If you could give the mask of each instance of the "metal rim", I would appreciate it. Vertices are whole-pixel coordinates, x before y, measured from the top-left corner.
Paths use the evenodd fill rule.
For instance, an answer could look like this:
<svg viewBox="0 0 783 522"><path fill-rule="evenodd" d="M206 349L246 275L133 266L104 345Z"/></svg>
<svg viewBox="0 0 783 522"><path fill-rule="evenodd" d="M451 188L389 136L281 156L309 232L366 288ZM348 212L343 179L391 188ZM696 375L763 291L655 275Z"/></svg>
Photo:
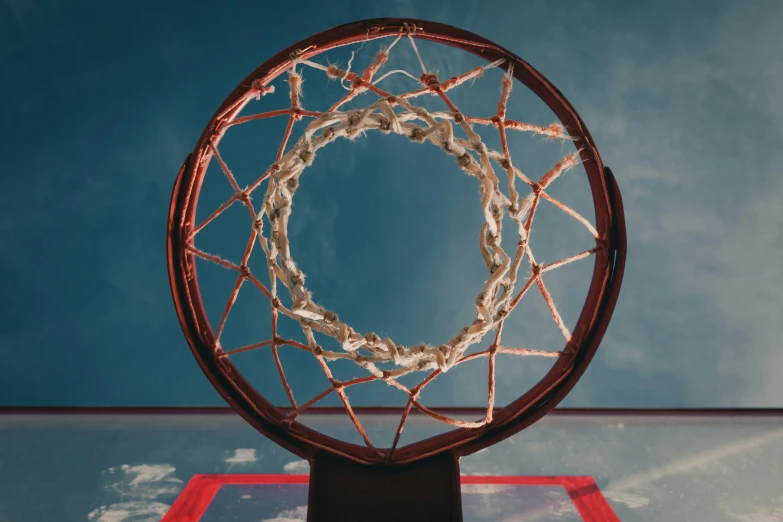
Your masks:
<svg viewBox="0 0 783 522"><path fill-rule="evenodd" d="M447 25L413 19L375 19L346 24L308 38L282 51L257 68L228 96L207 125L192 154L186 160L175 182L169 213L167 247L168 270L173 298L182 329L195 358L213 385L232 408L261 433L300 457L311 459L320 451L327 451L359 462L403 464L448 451L457 456L469 454L501 440L532 424L554 408L574 386L595 354L612 314L619 292L625 261L625 225L620 194L610 170L604 167L597 149L583 121L562 94L538 72L514 54L479 36ZM284 426L284 414L260 395L227 358L218 359L213 355L214 337L201 299L193 254L184 248L184 240L194 225L197 200L207 165L194 161L206 147L218 115L222 114L247 92L253 80L274 78L288 69L294 51L308 58L338 46L399 34L405 24L417 26L416 38L443 43L492 61L502 57L514 63L514 77L539 97L562 122L571 136L576 137L594 201L597 231L606 248L597 251L592 279L583 309L574 329L575 342L569 355L560 357L543 379L507 407L495 409L494 421L479 429L458 429L397 449L391 461L381 460L371 449L328 437L297 422Z"/></svg>

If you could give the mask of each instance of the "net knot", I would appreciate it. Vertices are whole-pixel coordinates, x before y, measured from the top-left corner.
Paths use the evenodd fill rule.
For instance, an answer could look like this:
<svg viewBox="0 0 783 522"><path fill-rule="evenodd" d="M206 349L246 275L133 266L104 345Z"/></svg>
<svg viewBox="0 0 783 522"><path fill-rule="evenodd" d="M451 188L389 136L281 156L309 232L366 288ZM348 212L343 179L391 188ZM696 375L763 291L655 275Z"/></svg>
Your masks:
<svg viewBox="0 0 783 522"><path fill-rule="evenodd" d="M364 91L368 89L365 85L365 79L360 76L356 76L352 81L351 79L351 88L358 91Z"/></svg>
<svg viewBox="0 0 783 522"><path fill-rule="evenodd" d="M458 165L462 168L467 168L472 162L472 158L469 153L466 152L457 158Z"/></svg>
<svg viewBox="0 0 783 522"><path fill-rule="evenodd" d="M424 132L421 128L417 127L413 129L413 130L409 136L411 140L416 142L420 142L420 143L424 141L426 136Z"/></svg>
<svg viewBox="0 0 783 522"><path fill-rule="evenodd" d="M303 150L300 154L299 156L302 162L306 164L307 166L311 166L314 156L314 155L311 151L307 150Z"/></svg>
<svg viewBox="0 0 783 522"><path fill-rule="evenodd" d="M297 107L293 107L290 109L290 113L291 117L298 121L302 119L302 112L301 108Z"/></svg>
<svg viewBox="0 0 783 522"><path fill-rule="evenodd" d="M512 169L511 168L511 162L509 158L503 158L500 162L501 167L506 170Z"/></svg>
<svg viewBox="0 0 783 522"><path fill-rule="evenodd" d="M326 72L328 77L333 79L340 78L346 73L340 69L335 65L331 65L327 67L327 71Z"/></svg>
<svg viewBox="0 0 783 522"><path fill-rule="evenodd" d="M324 321L328 323L332 323L338 320L338 317L334 312L330 311L326 311L324 314Z"/></svg>
<svg viewBox="0 0 783 522"><path fill-rule="evenodd" d="M257 98L264 95L275 92L274 86L268 86L264 85L263 80L259 79L255 79L251 84L251 89L258 91Z"/></svg>
<svg viewBox="0 0 783 522"><path fill-rule="evenodd" d="M271 302L274 309L280 308L281 304L279 297L275 296Z"/></svg>
<svg viewBox="0 0 783 522"><path fill-rule="evenodd" d="M436 74L430 73L426 73L421 76L420 81L432 91L436 92L440 90L440 83Z"/></svg>
<svg viewBox="0 0 783 522"><path fill-rule="evenodd" d="M316 355L318 356L322 355L323 351L322 347L320 345L316 345L316 346L312 348L312 352Z"/></svg>
<svg viewBox="0 0 783 522"><path fill-rule="evenodd" d="M542 266L539 264L533 264L532 263L531 268L533 275L538 276L540 275L542 270Z"/></svg>
<svg viewBox="0 0 783 522"><path fill-rule="evenodd" d="M248 267L246 266L248 265L242 265L238 268L240 268L240 273L243 278L247 278L250 276L250 272Z"/></svg>
<svg viewBox="0 0 783 522"><path fill-rule="evenodd" d="M454 119L455 122L459 124L463 123L464 122L464 118L463 114L459 112L455 112L453 115Z"/></svg>
<svg viewBox="0 0 783 522"><path fill-rule="evenodd" d="M535 182L531 187L532 190L534 194L539 195L543 190L543 188L539 182Z"/></svg>
<svg viewBox="0 0 783 522"><path fill-rule="evenodd" d="M490 118L490 120L495 126L499 126L501 122L501 118L497 115L495 115Z"/></svg>
<svg viewBox="0 0 783 522"><path fill-rule="evenodd" d="M392 95L386 97L386 100L389 104L393 106L397 104L398 100L398 99L396 96Z"/></svg>

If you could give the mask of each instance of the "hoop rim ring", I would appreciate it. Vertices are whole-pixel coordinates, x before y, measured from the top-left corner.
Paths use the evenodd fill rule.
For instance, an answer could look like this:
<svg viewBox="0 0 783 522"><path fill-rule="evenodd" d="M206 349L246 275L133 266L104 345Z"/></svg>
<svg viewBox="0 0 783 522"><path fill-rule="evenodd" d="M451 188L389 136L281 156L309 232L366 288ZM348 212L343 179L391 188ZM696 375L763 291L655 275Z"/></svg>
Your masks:
<svg viewBox="0 0 783 522"><path fill-rule="evenodd" d="M312 462L316 455L324 451L366 464L405 464L447 452L457 458L480 450L513 435L546 415L569 393L582 375L595 354L610 320L618 297L625 265L626 248L625 223L621 196L611 170L605 167L588 129L576 111L559 90L530 65L509 51L475 34L447 25L423 20L383 18L345 24L309 37L278 53L256 69L232 91L209 121L192 154L188 155L176 179L170 204L167 234L167 257L170 286L180 324L194 357L214 387L234 410L262 434L293 453ZM196 205L208 163L201 161L219 118L236 117L243 105L236 103L247 94L253 81L261 80L265 85L290 67L293 55L308 58L333 48L367 40L399 35L406 27L415 27L414 37L446 44L483 58L490 62L503 58L514 65L513 76L539 97L561 121L575 141L590 184L596 215L596 229L605 248L597 250L591 284L567 351L538 383L508 406L494 409L493 421L478 429L460 428L396 449L392 459L382 459L369 448L332 438L296 422L286 423L286 416L256 391L228 358L214 356L215 339L201 299L193 253L185 248L186 238L195 225Z"/></svg>

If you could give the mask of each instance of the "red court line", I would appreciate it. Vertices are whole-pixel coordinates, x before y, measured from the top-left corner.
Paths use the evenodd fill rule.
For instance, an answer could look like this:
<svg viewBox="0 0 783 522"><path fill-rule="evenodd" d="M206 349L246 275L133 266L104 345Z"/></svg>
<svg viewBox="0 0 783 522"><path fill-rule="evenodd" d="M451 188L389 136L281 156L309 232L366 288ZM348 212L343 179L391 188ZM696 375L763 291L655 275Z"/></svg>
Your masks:
<svg viewBox="0 0 783 522"><path fill-rule="evenodd" d="M256 485L309 484L309 475L265 474L254 475L250 474L212 474L208 475L196 475L191 479L161 522L197 522L206 511L222 485ZM563 486L585 522L621 522L603 495L592 477L588 476L482 476L470 475L461 477L461 484L468 485L484 484L489 485L532 486Z"/></svg>

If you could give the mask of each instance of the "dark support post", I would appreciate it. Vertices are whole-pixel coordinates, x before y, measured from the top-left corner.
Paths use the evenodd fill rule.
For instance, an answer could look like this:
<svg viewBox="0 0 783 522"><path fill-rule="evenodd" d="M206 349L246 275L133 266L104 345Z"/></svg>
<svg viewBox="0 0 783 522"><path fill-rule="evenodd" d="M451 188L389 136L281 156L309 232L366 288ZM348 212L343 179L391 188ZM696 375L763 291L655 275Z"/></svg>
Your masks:
<svg viewBox="0 0 783 522"><path fill-rule="evenodd" d="M406 465L364 465L323 451L315 458L311 467L307 522L348 522L361 521L384 522L462 522L461 498L458 459L447 452Z"/></svg>

